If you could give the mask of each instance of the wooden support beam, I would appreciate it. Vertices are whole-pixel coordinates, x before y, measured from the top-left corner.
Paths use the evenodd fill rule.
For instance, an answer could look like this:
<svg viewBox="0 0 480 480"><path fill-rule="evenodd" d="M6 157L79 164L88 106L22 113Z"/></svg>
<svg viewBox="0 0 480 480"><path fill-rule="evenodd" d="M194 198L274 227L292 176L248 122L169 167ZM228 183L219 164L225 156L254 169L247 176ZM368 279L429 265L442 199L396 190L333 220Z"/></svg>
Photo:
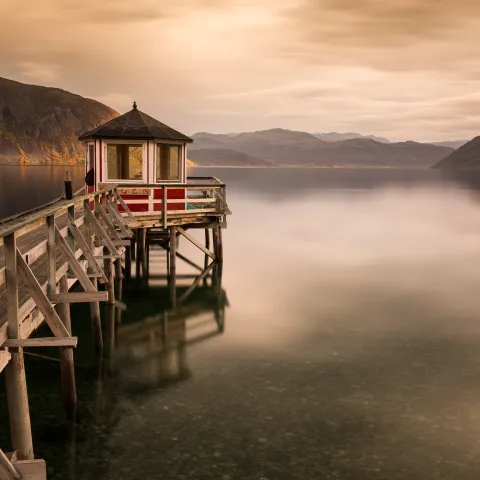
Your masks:
<svg viewBox="0 0 480 480"><path fill-rule="evenodd" d="M169 283L170 297L172 308L176 308L176 231L177 227L170 227L170 257L169 264L170 268L169 275L170 276Z"/></svg>
<svg viewBox="0 0 480 480"><path fill-rule="evenodd" d="M222 229L220 223L216 228L217 233L216 234L217 243L216 254L215 252L216 257L216 261L219 263L223 263L223 250Z"/></svg>
<svg viewBox="0 0 480 480"><path fill-rule="evenodd" d="M106 285L108 297L108 304L115 304L114 279L114 275L113 260L111 259L104 259L104 270L108 281Z"/></svg>
<svg viewBox="0 0 480 480"><path fill-rule="evenodd" d="M86 292L96 292L96 289L90 280L87 274L82 266L78 261L73 251L71 250L66 241L61 234L56 226L56 238L57 244L59 248L66 258L68 263L74 274Z"/></svg>
<svg viewBox="0 0 480 480"><path fill-rule="evenodd" d="M77 408L77 400L76 385L74 365L73 345L61 345L59 350L61 367L61 377L62 393L67 419L71 421L75 421ZM57 303L56 308L57 312L69 334L72 335L72 330L70 310L70 303ZM69 288L67 278L65 274L60 280L59 284L60 288L60 295L69 295Z"/></svg>
<svg viewBox="0 0 480 480"><path fill-rule="evenodd" d="M78 342L78 337L47 337L45 338L39 338L17 339L9 339L5 342L4 346L9 348L22 347L76 347Z"/></svg>
<svg viewBox="0 0 480 480"><path fill-rule="evenodd" d="M126 239L121 239L119 240L114 240L112 241L115 246L118 247L123 247L121 246L128 247L130 244L130 240Z"/></svg>
<svg viewBox="0 0 480 480"><path fill-rule="evenodd" d="M100 302L108 300L108 293L104 291L98 291L92 292L68 292L64 293L46 294L51 303L57 304L72 303L81 303Z"/></svg>
<svg viewBox="0 0 480 480"><path fill-rule="evenodd" d="M56 288L56 263L55 240L55 215L53 214L46 217L47 227L47 292L51 293L55 292Z"/></svg>
<svg viewBox="0 0 480 480"><path fill-rule="evenodd" d="M90 247L78 228L75 224L74 219L68 214L68 222L69 220L68 228L71 234L74 239L78 244L84 255L92 272L98 276L100 283L105 283L107 280L101 268L97 262L95 258L94 254Z"/></svg>
<svg viewBox="0 0 480 480"><path fill-rule="evenodd" d="M178 304L182 304L188 297L198 286L208 275L209 273L212 269L214 265L213 261L195 280L192 284L184 293L178 301Z"/></svg>
<svg viewBox="0 0 480 480"><path fill-rule="evenodd" d="M208 228L205 228L205 248L210 251L210 233ZM208 258L209 258L208 255L205 255L204 264L204 271L208 266L209 261ZM206 288L207 284L207 277L208 279L207 275L204 279L204 285Z"/></svg>
<svg viewBox="0 0 480 480"><path fill-rule="evenodd" d="M176 228L181 235L182 235L193 244L196 246L212 259L215 260L215 255L198 242L197 240L190 235L182 228L178 226Z"/></svg>
<svg viewBox="0 0 480 480"><path fill-rule="evenodd" d="M33 447L25 370L23 352L23 348L15 348L10 350L11 358L5 369L5 374L11 437L13 450L17 450L20 459L33 459ZM19 275L18 262L19 253L16 243L16 234L14 232L4 238L4 248L6 275L7 312L7 327L8 337L12 339L21 339L21 320L19 315L18 296L18 279ZM20 259L24 262L20 254Z"/></svg>
<svg viewBox="0 0 480 480"><path fill-rule="evenodd" d="M56 337L68 337L69 334L58 315L55 311L44 291L23 258L19 250L17 248L17 260L19 277L24 283L31 296L38 308L44 316L47 323ZM71 253L71 251L67 244L67 248ZM62 236L62 240L66 243Z"/></svg>
<svg viewBox="0 0 480 480"><path fill-rule="evenodd" d="M100 239L106 247L107 247L111 254L116 255L120 255L117 249L108 235L98 220L92 212L87 203L84 207L85 217L93 231Z"/></svg>

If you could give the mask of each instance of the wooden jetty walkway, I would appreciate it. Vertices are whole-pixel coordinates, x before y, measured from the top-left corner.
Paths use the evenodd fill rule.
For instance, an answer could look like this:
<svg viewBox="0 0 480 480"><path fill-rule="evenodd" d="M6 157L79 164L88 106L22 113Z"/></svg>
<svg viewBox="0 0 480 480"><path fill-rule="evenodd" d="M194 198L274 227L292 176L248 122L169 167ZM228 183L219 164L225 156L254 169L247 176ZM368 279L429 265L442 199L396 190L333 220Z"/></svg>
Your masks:
<svg viewBox="0 0 480 480"><path fill-rule="evenodd" d="M222 229L226 227L225 217L230 213L226 201L226 186L214 177L189 177L184 184L142 184L143 191L155 190L161 192L161 198L149 201L156 206L153 214L133 211L134 200L126 203L123 197L125 188L131 188L131 184L108 184L93 192L72 195L70 182L66 182L65 198L43 207L0 222L0 371L5 375L10 423L11 447L0 451L0 479L46 480L46 461L34 458L23 348L60 347L62 393L68 418L74 420L77 404L73 350L80 340L73 335L69 304L82 302L90 304L91 323L96 355L103 355L103 340L100 301L113 305L121 299L122 279L131 275L133 260L136 264L136 276L148 278L150 250L154 244L166 251L169 300L173 317L196 288L212 277L215 284L220 285L223 258ZM191 284L177 299L177 283L176 262L177 257L198 271ZM204 265L198 265L177 250L179 237L184 237L206 255ZM169 197L168 190L172 189L185 191L182 209L176 209L179 201ZM188 230L196 228L205 229L205 244L198 241ZM53 335L40 338L36 333L41 324L46 324Z"/></svg>

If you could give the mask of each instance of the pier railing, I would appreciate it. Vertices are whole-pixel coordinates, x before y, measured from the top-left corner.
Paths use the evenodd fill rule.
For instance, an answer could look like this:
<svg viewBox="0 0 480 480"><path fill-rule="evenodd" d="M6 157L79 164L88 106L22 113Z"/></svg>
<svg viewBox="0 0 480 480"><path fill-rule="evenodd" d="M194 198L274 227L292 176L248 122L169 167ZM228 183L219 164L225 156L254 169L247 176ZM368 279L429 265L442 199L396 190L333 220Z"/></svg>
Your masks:
<svg viewBox="0 0 480 480"><path fill-rule="evenodd" d="M116 184L116 191L119 197L126 197L120 201L122 214L126 205L131 211L132 217L150 217L154 216L161 220L161 226L166 227L176 222L180 218L197 216L201 215L206 216L212 215L222 217L230 213L226 198L226 185L215 177L188 177L187 183L160 183L150 184L120 183ZM101 190L111 188L113 184L103 183L99 185ZM147 210L134 211L137 205L145 206ZM170 196L169 192L174 193L182 192L182 196ZM138 195L139 199L131 198Z"/></svg>

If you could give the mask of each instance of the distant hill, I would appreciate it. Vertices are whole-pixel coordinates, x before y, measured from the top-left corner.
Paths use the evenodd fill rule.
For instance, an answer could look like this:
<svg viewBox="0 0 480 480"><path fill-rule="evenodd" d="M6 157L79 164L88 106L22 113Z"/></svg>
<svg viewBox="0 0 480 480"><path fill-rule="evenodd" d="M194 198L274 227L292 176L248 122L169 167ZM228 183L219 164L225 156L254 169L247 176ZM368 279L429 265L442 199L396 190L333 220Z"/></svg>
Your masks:
<svg viewBox="0 0 480 480"><path fill-rule="evenodd" d="M366 138L374 140L380 143L392 143L387 139L382 137L378 137L374 135L367 135L367 136L352 132L343 133L332 132L328 133L313 133L313 135L322 140L331 142L335 142L352 139L362 138Z"/></svg>
<svg viewBox="0 0 480 480"><path fill-rule="evenodd" d="M457 149L468 143L469 140L455 140L451 141L432 142L433 145L451 147L449 148Z"/></svg>
<svg viewBox="0 0 480 480"><path fill-rule="evenodd" d="M471 140L447 156L435 165L435 168L448 169L476 168L480 167L480 135Z"/></svg>
<svg viewBox="0 0 480 480"><path fill-rule="evenodd" d="M194 142L189 147L189 157L201 165L211 164L228 166L232 164L229 159L234 158L236 166L244 159L250 166L255 159L257 165L288 166L369 167L373 166L396 167L430 167L452 152L452 148L414 142L382 143L366 138L358 138L334 142L322 140L312 134L282 129L272 129L234 135L214 134L204 132L193 135ZM240 154L248 156L242 158ZM195 152L200 152L197 157Z"/></svg>
<svg viewBox="0 0 480 480"><path fill-rule="evenodd" d="M0 77L0 163L44 163L51 162L60 163L81 161L84 155L82 145L77 141L77 136L119 115L117 111L96 101L79 96L57 88L29 85Z"/></svg>
<svg viewBox="0 0 480 480"><path fill-rule="evenodd" d="M252 157L245 153L229 149L217 148L209 148L193 150L189 146L189 157L197 163L197 165L208 166L217 166L221 165L236 166L267 166L271 164L263 160Z"/></svg>

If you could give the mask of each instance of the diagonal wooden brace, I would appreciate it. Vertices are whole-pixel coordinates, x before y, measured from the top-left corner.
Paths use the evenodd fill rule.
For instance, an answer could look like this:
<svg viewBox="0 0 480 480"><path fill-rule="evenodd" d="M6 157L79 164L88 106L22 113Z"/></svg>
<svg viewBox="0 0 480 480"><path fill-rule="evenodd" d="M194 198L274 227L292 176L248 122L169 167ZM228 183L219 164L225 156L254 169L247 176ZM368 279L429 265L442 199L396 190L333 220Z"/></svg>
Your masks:
<svg viewBox="0 0 480 480"><path fill-rule="evenodd" d="M19 277L24 282L27 289L41 312L54 335L58 337L70 337L69 333L60 319L33 273L23 258L17 247L17 261ZM62 236L63 241L66 243Z"/></svg>
<svg viewBox="0 0 480 480"><path fill-rule="evenodd" d="M74 253L70 248L67 242L62 235L58 229L58 227L55 227L56 241L57 245L66 258L69 265L74 274L86 292L96 292L97 290L92 283L89 278L82 266L78 261Z"/></svg>
<svg viewBox="0 0 480 480"><path fill-rule="evenodd" d="M6 470L7 474L9 475L6 480L15 479L20 479L21 477L19 473L11 462L10 460L4 452L0 449L0 466L3 466L4 470ZM0 471L1 473L1 468Z"/></svg>
<svg viewBox="0 0 480 480"><path fill-rule="evenodd" d="M94 232L101 240L108 249L112 255L119 255L118 251L114 244L98 220L88 206L89 205L85 205L84 209L85 213L85 218L89 223Z"/></svg>
<svg viewBox="0 0 480 480"><path fill-rule="evenodd" d="M94 255L87 242L83 236L70 215L68 215L69 224L68 228L75 240L78 244L82 251L88 263L91 268L93 273L97 275L100 283L107 283L107 279L102 269L99 265Z"/></svg>
<svg viewBox="0 0 480 480"><path fill-rule="evenodd" d="M98 199L99 198L95 198L95 211L98 212L98 213L105 223L107 227L108 232L110 233L112 239L116 240L120 240L121 238L117 231L115 226L106 212L103 206Z"/></svg>
<svg viewBox="0 0 480 480"><path fill-rule="evenodd" d="M178 301L177 304L179 305L185 301L188 297L198 286L209 273L215 264L213 261L194 281L192 284L185 292Z"/></svg>
<svg viewBox="0 0 480 480"><path fill-rule="evenodd" d="M133 232L125 223L124 219L119 213L117 208L108 200L106 200L106 204L108 207L108 213L112 216L114 220L121 232L122 236L130 238L133 236Z"/></svg>
<svg viewBox="0 0 480 480"><path fill-rule="evenodd" d="M119 191L115 189L114 191L114 195L116 199L120 204L123 208L127 215L130 219L135 220L135 217L121 196L118 192Z"/></svg>
<svg viewBox="0 0 480 480"><path fill-rule="evenodd" d="M194 238L190 235L183 229L181 227L177 226L176 228L178 232L182 235L193 244L199 248L201 250L207 255L214 260L216 259L215 255L202 245Z"/></svg>

